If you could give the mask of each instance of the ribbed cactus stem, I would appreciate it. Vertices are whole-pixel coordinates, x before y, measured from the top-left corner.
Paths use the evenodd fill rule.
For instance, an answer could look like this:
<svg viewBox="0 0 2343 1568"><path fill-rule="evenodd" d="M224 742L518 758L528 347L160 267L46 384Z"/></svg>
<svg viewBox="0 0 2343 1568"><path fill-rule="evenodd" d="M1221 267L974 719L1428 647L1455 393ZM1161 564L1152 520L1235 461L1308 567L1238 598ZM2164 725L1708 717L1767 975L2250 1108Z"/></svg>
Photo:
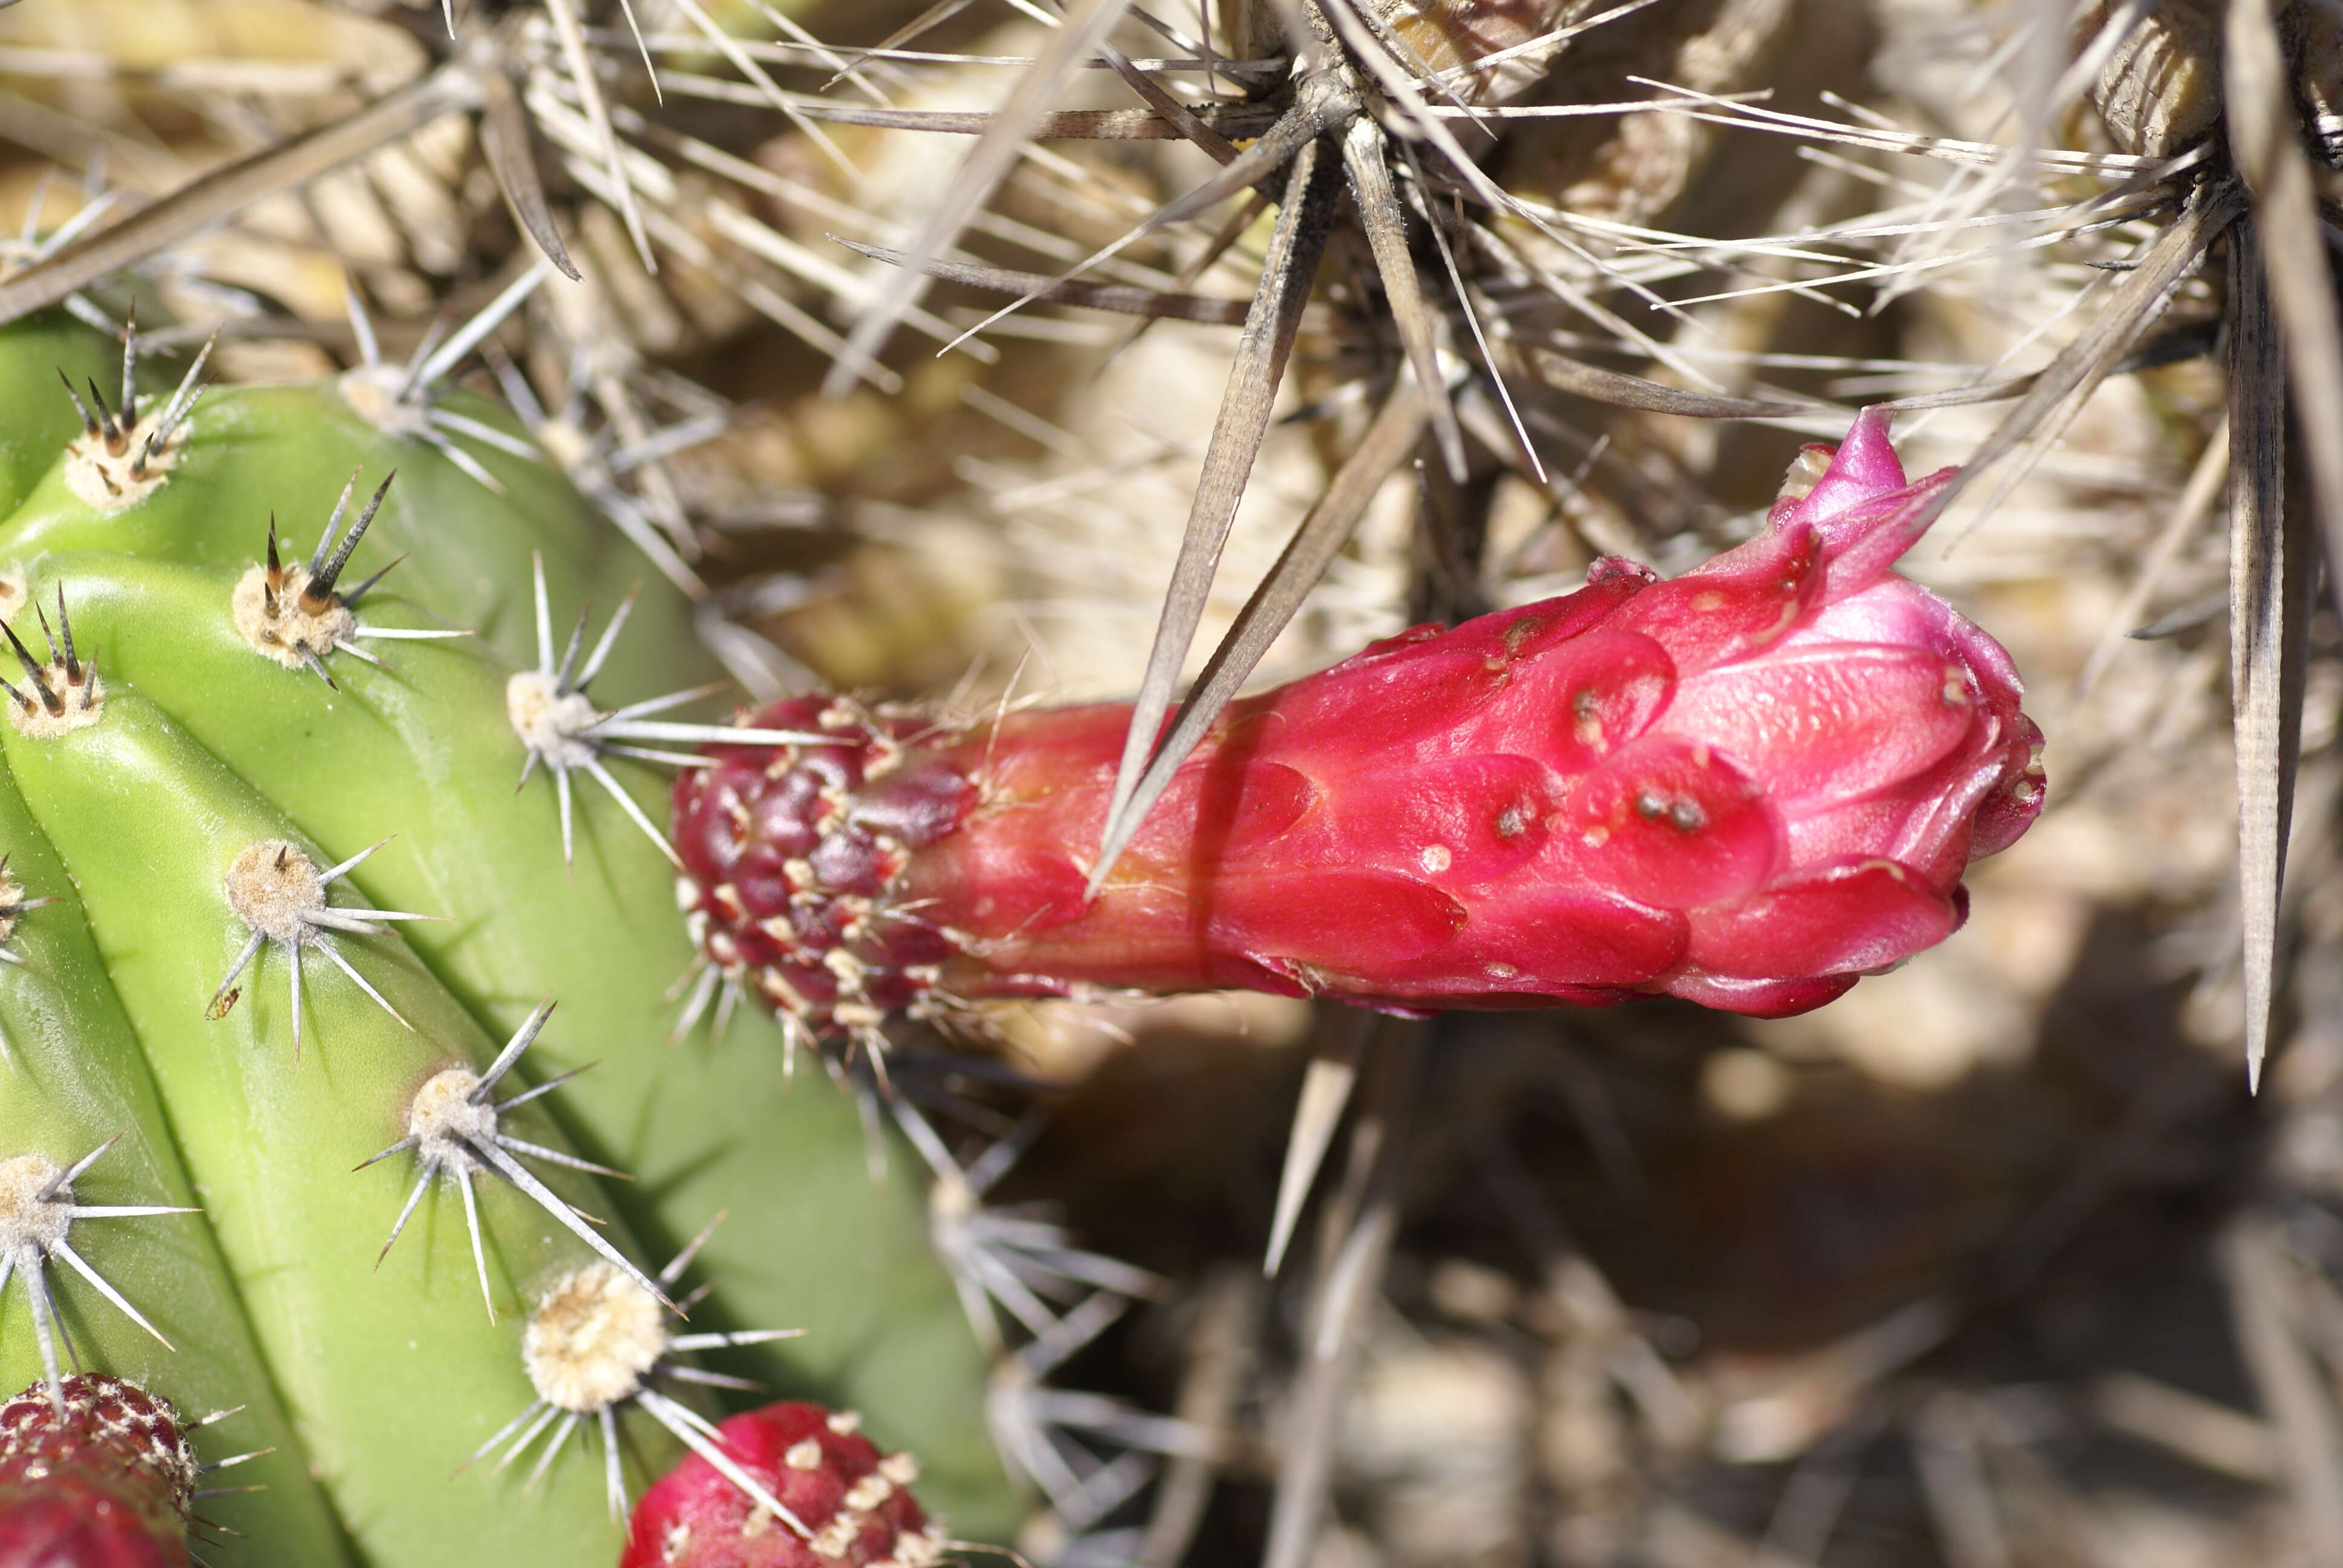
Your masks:
<svg viewBox="0 0 2343 1568"><path fill-rule="evenodd" d="M935 1012L975 998L1234 987L1336 998L1393 1010L1606 1003L1654 992L1767 1016L1808 1010L1950 934L1963 918L1962 869L2014 840L2041 808L2040 734L2019 710L2016 675L2001 647L1941 600L1888 570L1922 528L1949 471L1907 484L1879 413L1865 414L1804 493L1785 496L1757 538L1669 582L1625 559L1599 560L1581 592L1456 626L1413 628L1319 675L1234 704L1188 762L1094 900L1084 897L1130 709L1118 705L1030 711L965 728L819 695L772 704L747 722L823 733L821 745L720 745L677 786L675 838L687 869L679 895L709 959L813 1032L873 1031L896 1011Z"/></svg>
<svg viewBox="0 0 2343 1568"><path fill-rule="evenodd" d="M933 1256L913 1184L869 1181L858 1110L826 1085L790 1096L755 1040L667 1052L668 989L691 956L668 910L668 849L649 810L664 783L641 764L693 761L636 742L704 739L686 707L705 690L688 600L654 581L565 483L485 408L444 387L463 334L416 370L410 420L366 423L334 387L247 388L142 387L131 347L0 330L0 443L45 442L46 469L0 464L0 1389L34 1383L53 1419L72 1417L76 1371L117 1375L186 1410L239 1411L250 1482L201 1506L218 1529L195 1548L216 1563L552 1566L611 1561L634 1491L711 1438L726 1396L773 1385L854 1401L934 1460L934 1488L1000 1529L1011 1503L981 1425L980 1352ZM0 1473L0 1543L26 1540L44 1568L186 1562L177 1513L151 1552L10 1535L11 1521L88 1514L104 1487L39 1462ZM551 610L621 605L589 648L558 649ZM514 682L570 699L544 735L513 724ZM727 1477L749 1508L774 1501L746 1471ZM72 365L79 408L56 390L57 363ZM552 776L514 791L532 760Z"/></svg>

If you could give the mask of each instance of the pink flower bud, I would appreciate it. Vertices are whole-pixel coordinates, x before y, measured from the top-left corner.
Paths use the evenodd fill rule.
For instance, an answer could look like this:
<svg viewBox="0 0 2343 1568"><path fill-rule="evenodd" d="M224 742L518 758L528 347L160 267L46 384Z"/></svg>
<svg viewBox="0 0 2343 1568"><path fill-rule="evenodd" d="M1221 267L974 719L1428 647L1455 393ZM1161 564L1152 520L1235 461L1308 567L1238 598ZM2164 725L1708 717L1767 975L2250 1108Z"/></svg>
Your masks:
<svg viewBox="0 0 2343 1568"><path fill-rule="evenodd" d="M1178 776L1095 899L1084 899L1130 709L1111 705L1025 712L963 729L821 696L782 700L750 722L835 734L830 746L709 748L716 765L686 774L674 799L688 916L711 960L816 1032L875 1027L890 1014L983 997L1234 987L1334 998L1393 1010L1609 1003L1656 992L1760 1016L1804 1011L1946 937L1964 918L1963 868L2019 836L2043 804L2038 729L2019 711L2020 687L2006 652L1947 604L1892 572L1952 469L1907 484L1879 411L1864 414L1808 493L1778 502L1759 537L1671 581L1622 558L1598 561L1579 593L1458 625L1412 628L1314 676L1232 704Z"/></svg>

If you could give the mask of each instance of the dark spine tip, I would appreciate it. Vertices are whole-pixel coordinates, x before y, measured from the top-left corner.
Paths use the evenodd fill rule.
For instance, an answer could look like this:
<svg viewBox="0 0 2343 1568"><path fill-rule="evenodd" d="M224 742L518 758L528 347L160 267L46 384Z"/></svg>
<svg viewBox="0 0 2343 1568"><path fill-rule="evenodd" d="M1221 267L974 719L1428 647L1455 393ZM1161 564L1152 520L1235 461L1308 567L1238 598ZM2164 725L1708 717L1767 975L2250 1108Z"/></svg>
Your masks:
<svg viewBox="0 0 2343 1568"><path fill-rule="evenodd" d="M100 431L100 427L86 403L73 387L69 377L60 366L57 370L60 380L82 422L85 437L96 437Z"/></svg>
<svg viewBox="0 0 2343 1568"><path fill-rule="evenodd" d="M53 717L61 716L64 710L62 701L48 685L42 667L11 627L0 621L0 633L5 633L8 642L18 658L30 684L40 695L42 704Z"/></svg>
<svg viewBox="0 0 2343 1568"><path fill-rule="evenodd" d="M48 650L48 662L52 664L58 662L58 643L56 635L47 620L45 610L35 598L32 603Z"/></svg>
<svg viewBox="0 0 2343 1568"><path fill-rule="evenodd" d="M109 451L118 457L124 448L124 434L92 377L86 383L92 404L98 417L100 430Z"/></svg>
<svg viewBox="0 0 2343 1568"><path fill-rule="evenodd" d="M68 680L75 683L81 682L83 671L75 646L62 582L56 586L56 601L59 611L59 633Z"/></svg>
<svg viewBox="0 0 2343 1568"><path fill-rule="evenodd" d="M266 568L262 585L265 608L268 617L273 619L278 615L277 595L283 585L283 570L280 557L276 517L272 511L269 521L266 550Z"/></svg>
<svg viewBox="0 0 2343 1568"><path fill-rule="evenodd" d="M354 607L365 594L369 591L408 557L403 553L367 577L343 596L344 605Z"/></svg>
<svg viewBox="0 0 2343 1568"><path fill-rule="evenodd" d="M136 377L137 356L135 299L127 310L124 337L123 375L120 403L122 425L126 432L136 424Z"/></svg>
<svg viewBox="0 0 2343 1568"><path fill-rule="evenodd" d="M378 512L397 471L392 470L376 489L352 526L338 543L330 560L305 586L302 596L303 608L315 615L329 606L335 584Z"/></svg>

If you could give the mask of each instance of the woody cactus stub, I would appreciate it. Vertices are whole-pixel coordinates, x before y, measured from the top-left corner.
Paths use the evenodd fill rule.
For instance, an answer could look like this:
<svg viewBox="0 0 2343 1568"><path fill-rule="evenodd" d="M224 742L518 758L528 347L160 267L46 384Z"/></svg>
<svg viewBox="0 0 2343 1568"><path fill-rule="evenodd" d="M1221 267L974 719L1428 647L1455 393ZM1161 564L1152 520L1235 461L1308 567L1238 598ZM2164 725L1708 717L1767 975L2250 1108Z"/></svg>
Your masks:
<svg viewBox="0 0 2343 1568"><path fill-rule="evenodd" d="M674 811L689 919L712 960L814 1032L873 1029L895 1010L938 1012L964 999L1229 987L1327 996L1393 1010L1604 1003L1655 992L1761 1016L1808 1010L1950 934L1963 919L1962 869L2013 842L2042 806L2039 741L2006 651L1945 602L1892 572L1952 469L1908 484L1878 412L1865 414L1837 451L1807 450L1805 493L1785 496L1757 538L1670 582L1622 558L1601 560L1580 593L1443 628L1414 628L1317 675L1232 705L1092 899L1085 896L1130 710L1115 705L1026 712L960 730L831 698L799 697L763 709L753 722L827 732L835 741L789 749L717 745L717 765L679 779Z"/></svg>
<svg viewBox="0 0 2343 1568"><path fill-rule="evenodd" d="M0 1384L60 1402L75 1365L131 1381L191 1415L238 1411L223 1440L259 1456L201 1511L235 1533L200 1549L211 1563L573 1568L617 1560L630 1497L709 1438L741 1380L859 1409L890 1444L921 1452L937 1498L975 1531L999 1531L1011 1506L981 1421L984 1358L928 1244L926 1211L903 1160L873 1181L858 1107L820 1078L786 1086L754 1036L672 1043L672 988L693 957L671 914L669 849L644 806L664 789L640 738L693 731L674 695L707 679L684 603L488 407L470 404L446 450L334 384L141 396L136 377L62 397L50 332L0 336L0 419L52 398L69 415L25 436L54 443L46 471L0 496ZM576 699L551 729L516 725L509 690L537 671ZM606 613L592 657L558 652L590 595Z"/></svg>

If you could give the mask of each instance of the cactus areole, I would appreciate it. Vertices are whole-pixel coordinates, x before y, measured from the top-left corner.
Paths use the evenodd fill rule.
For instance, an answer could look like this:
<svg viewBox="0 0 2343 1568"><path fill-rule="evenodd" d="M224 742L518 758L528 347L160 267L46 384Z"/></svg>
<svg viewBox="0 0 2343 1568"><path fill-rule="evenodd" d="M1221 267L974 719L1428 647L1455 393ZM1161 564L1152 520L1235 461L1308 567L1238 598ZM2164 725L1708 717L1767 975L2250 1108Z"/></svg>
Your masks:
<svg viewBox="0 0 2343 1568"><path fill-rule="evenodd" d="M1237 987L1338 999L1393 1011L1605 1003L1656 993L1758 1016L1805 1011L1946 937L1964 919L1963 868L2014 842L2042 808L2041 744L2006 650L1943 601L1889 569L1921 530L1952 469L1907 483L1880 411L1865 412L1838 449L1807 448L1804 493L1785 494L1758 538L1674 579L1607 558L1573 596L1390 638L1326 671L1233 704L1192 757L1095 898L1084 898L1130 709L1115 705L1030 711L965 728L819 695L779 701L749 722L834 735L826 745L710 747L715 765L683 775L674 793L680 902L711 962L814 1034L877 1030L895 1012L938 1015L972 999Z"/></svg>
<svg viewBox="0 0 2343 1568"><path fill-rule="evenodd" d="M711 1438L732 1403L804 1394L860 1410L888 1443L920 1453L930 1497L975 1534L1003 1529L1016 1511L982 1422L985 1357L929 1243L927 1211L905 1168L874 1181L858 1107L825 1079L784 1085L769 1037L673 1039L671 989L694 959L670 909L671 849L651 818L671 759L637 742L706 738L680 711L707 677L685 603L489 410L470 404L445 450L397 421L377 423L343 384L201 390L196 360L157 394L121 343L49 325L0 331L0 1390L31 1387L0 1416L0 1566L184 1563L189 1548L216 1568L587 1568L617 1561L632 1498ZM214 1495L73 1424L147 1399L221 1426L191 1441L248 1461ZM519 723L514 684L548 695L552 719ZM55 383L65 348L84 386L69 400ZM769 1498L736 1465L744 1510ZM593 601L591 650L570 630ZM74 1372L123 1380L92 1395Z"/></svg>

